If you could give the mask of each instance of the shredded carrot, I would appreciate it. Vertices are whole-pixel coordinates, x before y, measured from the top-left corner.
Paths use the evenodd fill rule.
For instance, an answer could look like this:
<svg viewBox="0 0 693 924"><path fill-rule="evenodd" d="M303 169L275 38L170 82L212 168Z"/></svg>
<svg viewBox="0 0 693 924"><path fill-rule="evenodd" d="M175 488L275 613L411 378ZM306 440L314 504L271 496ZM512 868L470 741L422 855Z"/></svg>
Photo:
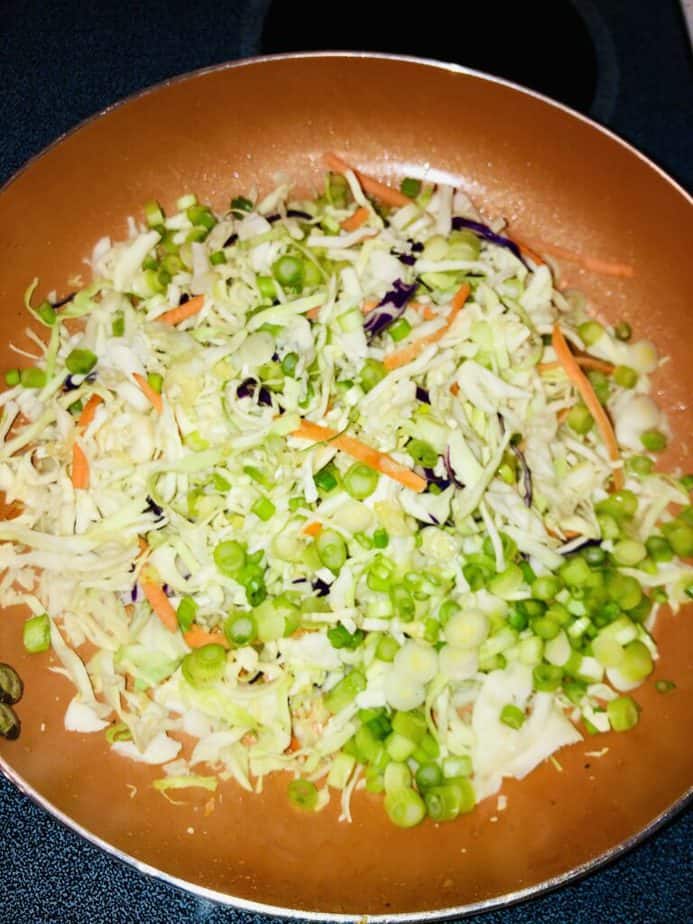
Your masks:
<svg viewBox="0 0 693 924"><path fill-rule="evenodd" d="M375 299L367 299L362 305L361 309L363 314L368 314L378 306L379 301Z"/></svg>
<svg viewBox="0 0 693 924"><path fill-rule="evenodd" d="M316 442L329 442L335 447L358 461L418 493L422 492L427 486L426 479L420 476L405 466L397 462L388 455L372 448L355 438L339 432L333 429L319 425L307 420L303 420L298 428L291 433L295 437Z"/></svg>
<svg viewBox="0 0 693 924"><path fill-rule="evenodd" d="M73 487L78 490L85 490L89 488L90 474L90 470L88 461L86 455L77 442L73 443L72 460L72 468L71 479Z"/></svg>
<svg viewBox="0 0 693 924"><path fill-rule="evenodd" d="M165 593L162 586L157 581L146 579L140 579L140 586L145 596L151 607L166 628L173 632L178 631L178 623L176 612Z"/></svg>
<svg viewBox="0 0 693 924"><path fill-rule="evenodd" d="M169 310L159 316L156 320L160 321L171 326L174 326L200 312L204 305L204 295L198 295L191 298L183 304Z"/></svg>
<svg viewBox="0 0 693 924"><path fill-rule="evenodd" d="M80 490L88 489L90 481L90 469L88 460L81 446L75 441L72 452L72 469L71 480L74 488ZM103 400L100 396L93 394L81 412L77 423L77 427L80 433L84 432L92 421L96 410Z"/></svg>
<svg viewBox="0 0 693 924"><path fill-rule="evenodd" d="M354 168L334 153L326 153L323 158L326 165L331 171L343 174L351 170L358 179L363 189L367 194L377 198L387 204L397 207L405 206L412 203L411 199L399 191L366 174Z"/></svg>
<svg viewBox="0 0 693 924"><path fill-rule="evenodd" d="M558 411L556 416L559 423L563 423L566 419L570 413L572 409L571 407L566 407Z"/></svg>
<svg viewBox="0 0 693 924"><path fill-rule="evenodd" d="M605 410L599 401L589 380L580 368L567 343L557 322L553 327L552 338L552 345L560 362L580 393L583 400L596 422L606 446L611 462L620 463L620 454L615 434L610 420ZM613 485L619 491L624 485L624 470L620 467L613 470Z"/></svg>
<svg viewBox="0 0 693 924"><path fill-rule="evenodd" d="M540 251L556 258L566 260L576 264L587 270L609 276L629 278L634 275L634 270L631 264L608 261L587 255L578 254L560 246L541 240L518 239L516 235L512 235L514 240L529 256L535 259L537 255L534 251Z"/></svg>
<svg viewBox="0 0 693 924"><path fill-rule="evenodd" d="M86 430L93 420L97 409L103 402L103 399L97 394L92 394L80 414L78 421L78 428L82 433Z"/></svg>
<svg viewBox="0 0 693 924"><path fill-rule="evenodd" d="M576 355L574 358L577 364L582 368L602 372L607 375L611 375L615 368L613 364L590 356L582 356ZM545 372L554 370L562 367L562 363L556 362L550 362L537 364L536 369L540 374Z"/></svg>
<svg viewBox="0 0 693 924"><path fill-rule="evenodd" d="M194 624L191 629L184 633L183 638L190 648L199 648L209 644L217 644L229 649L230 645L224 634L219 631L209 632Z"/></svg>
<svg viewBox="0 0 693 924"><path fill-rule="evenodd" d="M322 306L318 306L305 312L305 316L310 320L314 320L318 317L321 310Z"/></svg>
<svg viewBox="0 0 693 924"><path fill-rule="evenodd" d="M309 523L303 528L302 532L306 535L313 537L317 536L322 530L322 525L319 521L314 521Z"/></svg>
<svg viewBox="0 0 693 924"><path fill-rule="evenodd" d="M545 525L546 532L552 537L561 540L565 539L569 540L580 537L581 533L573 530L565 530L560 534L549 527Z"/></svg>
<svg viewBox="0 0 693 924"><path fill-rule="evenodd" d="M437 314L430 305L417 302L410 302L408 306L421 314L425 320L432 320L436 318Z"/></svg>
<svg viewBox="0 0 693 924"><path fill-rule="evenodd" d="M450 393L454 396L458 395L460 391L460 387L458 383L454 382L450 387L449 389Z"/></svg>
<svg viewBox="0 0 693 924"><path fill-rule="evenodd" d="M356 230L364 224L369 219L369 210L365 207L361 206L350 216L341 222L341 228L346 231L350 232Z"/></svg>
<svg viewBox="0 0 693 924"><path fill-rule="evenodd" d="M137 385L153 406L157 413L161 414L163 410L163 401L162 396L151 387L144 376L138 373L133 373L133 378Z"/></svg>
<svg viewBox="0 0 693 924"><path fill-rule="evenodd" d="M386 368L390 370L397 368L410 362L427 346L440 340L447 332L462 308L469 295L470 289L465 282L453 297L451 309L443 326L437 330L386 356L383 361Z"/></svg>
<svg viewBox="0 0 693 924"><path fill-rule="evenodd" d="M301 749L301 745L299 739L292 733L289 746L286 748L286 752L295 752Z"/></svg>
<svg viewBox="0 0 693 924"><path fill-rule="evenodd" d="M536 264L539 266L545 265L546 263L542 256L524 243L519 240L516 236L513 236L513 240L518 246L523 257L528 257Z"/></svg>

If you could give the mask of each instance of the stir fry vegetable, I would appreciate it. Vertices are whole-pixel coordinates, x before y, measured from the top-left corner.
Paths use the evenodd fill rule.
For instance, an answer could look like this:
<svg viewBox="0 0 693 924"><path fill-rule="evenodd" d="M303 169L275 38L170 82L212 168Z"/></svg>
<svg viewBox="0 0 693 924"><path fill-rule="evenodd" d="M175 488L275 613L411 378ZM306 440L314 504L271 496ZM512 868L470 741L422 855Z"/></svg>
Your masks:
<svg viewBox="0 0 693 924"><path fill-rule="evenodd" d="M30 607L23 640L29 653L51 652L78 690L65 718L69 730L105 733L107 744L124 757L164 767L158 790L216 786L214 771L252 790L271 772L290 771L287 799L301 811L319 811L336 792L346 820L354 790L380 794L390 820L401 827L452 820L584 733L630 730L640 719L633 691L652 674L658 654L652 631L662 603L675 611L693 594L691 477L658 471L656 457L671 435L650 392L658 357L649 341L634 341L627 321L613 328L587 315L582 297L557 291L544 252L622 277L634 271L623 263L520 242L500 223L486 223L462 192L409 177L395 190L331 154L321 195L297 200L284 184L264 198L235 194L226 212L184 195L171 215L152 201L125 241L99 240L92 255L93 282L61 303L50 297L32 310L33 284L26 305L48 334L34 367L6 371L0 449L0 488L21 512L0 525L1 602ZM18 697L11 672L0 667L4 735L15 733L9 706Z"/></svg>

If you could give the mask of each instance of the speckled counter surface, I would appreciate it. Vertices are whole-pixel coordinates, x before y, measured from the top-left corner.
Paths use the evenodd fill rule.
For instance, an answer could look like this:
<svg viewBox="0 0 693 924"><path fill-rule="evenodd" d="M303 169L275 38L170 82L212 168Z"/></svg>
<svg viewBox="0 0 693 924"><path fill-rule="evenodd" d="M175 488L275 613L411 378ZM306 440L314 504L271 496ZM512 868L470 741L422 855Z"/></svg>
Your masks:
<svg viewBox="0 0 693 924"><path fill-rule="evenodd" d="M86 5L69 0L0 0L0 184L30 157L64 131L95 112L134 91L180 72L259 52L263 16L270 0L240 0L180 3L151 0L145 4L108 0ZM271 919L223 908L151 879L97 849L54 820L0 777L0 924L89 924L197 922L263 924ZM689 810L635 849L597 873L538 900L483 916L483 924L583 924L607 921L614 924L676 924L691 921L693 813ZM624 0L580 0L579 6L592 6L624 36L627 15L633 44L621 55L622 79L630 79L649 60L652 72L637 83L637 92L620 96L610 121L613 128L634 142L685 183L693 180L690 63L675 2L635 3Z"/></svg>

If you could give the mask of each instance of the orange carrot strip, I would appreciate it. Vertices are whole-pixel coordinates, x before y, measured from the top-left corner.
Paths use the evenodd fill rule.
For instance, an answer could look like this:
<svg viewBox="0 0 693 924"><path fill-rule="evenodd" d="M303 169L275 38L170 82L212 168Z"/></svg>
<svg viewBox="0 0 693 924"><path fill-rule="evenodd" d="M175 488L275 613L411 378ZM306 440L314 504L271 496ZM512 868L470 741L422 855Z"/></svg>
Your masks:
<svg viewBox="0 0 693 924"><path fill-rule="evenodd" d="M530 258L533 262L540 266L545 265L546 261L535 251L522 242L515 236L513 236L513 240L518 246L522 255L522 256Z"/></svg>
<svg viewBox="0 0 693 924"><path fill-rule="evenodd" d="M161 395L150 386L145 377L138 373L133 373L133 378L137 385L150 402L159 415L163 412L163 400Z"/></svg>
<svg viewBox="0 0 693 924"><path fill-rule="evenodd" d="M316 442L329 442L338 449L360 462L418 493L422 492L427 486L426 479L420 476L405 466L397 462L388 455L372 448L355 438L339 432L333 429L319 425L307 420L303 420L298 428L292 432L292 436Z"/></svg>
<svg viewBox="0 0 693 924"><path fill-rule="evenodd" d="M572 408L566 407L558 411L556 415L558 423L563 423L571 412Z"/></svg>
<svg viewBox="0 0 693 924"><path fill-rule="evenodd" d="M86 430L93 420L98 406L103 403L103 399L98 394L92 394L80 414L78 421L78 428L82 433Z"/></svg>
<svg viewBox="0 0 693 924"><path fill-rule="evenodd" d="M317 521L313 521L305 526L302 530L303 534L313 537L317 536L322 530L322 524Z"/></svg>
<svg viewBox="0 0 693 924"><path fill-rule="evenodd" d="M460 387L458 383L454 382L450 387L449 389L450 393L454 396L458 395L460 391Z"/></svg>
<svg viewBox="0 0 693 924"><path fill-rule="evenodd" d="M72 467L71 480L74 488L80 490L85 490L89 488L90 474L90 470L88 461L86 455L77 442L73 443L72 458Z"/></svg>
<svg viewBox="0 0 693 924"><path fill-rule="evenodd" d="M310 320L314 320L318 317L321 310L322 306L318 306L305 312L305 316Z"/></svg>
<svg viewBox="0 0 693 924"><path fill-rule="evenodd" d="M301 745L299 739L292 733L290 743L286 749L286 753L292 753L297 751L301 749Z"/></svg>
<svg viewBox="0 0 693 924"><path fill-rule="evenodd" d="M204 295L199 295L191 298L185 303L169 310L160 315L156 320L160 321L171 326L174 326L190 317L200 312L204 304Z"/></svg>
<svg viewBox="0 0 693 924"><path fill-rule="evenodd" d="M160 584L152 580L146 580L140 579L140 586L145 596L151 607L166 628L173 632L178 631L178 623L176 612L173 607Z"/></svg>
<svg viewBox="0 0 693 924"><path fill-rule="evenodd" d="M534 257L533 250L537 250L559 259L563 259L576 264L587 270L609 276L631 278L634 274L634 270L631 264L608 261L587 255L578 254L560 246L540 240L520 240L513 234L513 239L517 242L521 249L524 248L530 256Z"/></svg>
<svg viewBox="0 0 693 924"><path fill-rule="evenodd" d="M194 625L191 629L184 633L183 638L190 648L199 648L209 644L218 644L228 649L230 645L224 634L219 631L209 632L198 626Z"/></svg>
<svg viewBox="0 0 693 924"><path fill-rule="evenodd" d="M410 362L427 346L440 340L447 332L462 308L470 292L468 284L463 284L454 296L451 309L444 324L441 328L386 356L383 361L386 368L390 370L397 368Z"/></svg>
<svg viewBox="0 0 693 924"><path fill-rule="evenodd" d="M367 299L363 304L361 308L363 314L368 314L378 306L379 302L375 299Z"/></svg>
<svg viewBox="0 0 693 924"><path fill-rule="evenodd" d="M557 322L553 327L552 338L552 344L559 361L579 391L585 404L595 420L603 438L610 459L614 462L620 462L620 454L615 434L610 420L605 410L599 401L589 380L580 368L567 343ZM615 468L612 475L614 487L619 490L624 486L624 476L622 468Z"/></svg>
<svg viewBox="0 0 693 924"><path fill-rule="evenodd" d="M599 371L609 375L613 373L615 368L613 364L590 356L574 356L575 360L580 367L585 369ZM549 362L537 364L536 369L540 373L557 369L562 367L561 363L557 362Z"/></svg>
<svg viewBox="0 0 693 924"><path fill-rule="evenodd" d="M346 231L349 232L356 230L364 224L368 219L370 214L367 208L361 206L351 215L341 222L341 228Z"/></svg>
<svg viewBox="0 0 693 924"><path fill-rule="evenodd" d="M397 207L411 204L412 200L399 191L366 174L354 168L334 153L326 153L323 158L327 167L334 172L343 174L350 170L356 175L363 189L367 194L377 198L387 204Z"/></svg>

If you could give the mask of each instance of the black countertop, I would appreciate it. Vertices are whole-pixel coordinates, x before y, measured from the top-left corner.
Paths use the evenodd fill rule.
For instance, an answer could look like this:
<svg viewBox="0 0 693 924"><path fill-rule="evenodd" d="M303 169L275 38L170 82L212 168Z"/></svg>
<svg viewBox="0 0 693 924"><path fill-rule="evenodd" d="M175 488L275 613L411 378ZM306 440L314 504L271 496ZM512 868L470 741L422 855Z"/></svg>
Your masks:
<svg viewBox="0 0 693 924"><path fill-rule="evenodd" d="M492 21L484 11L460 5L459 28L450 30L433 15L431 30L420 30L402 4L382 4L388 14L355 33L348 9L340 6L338 16L312 18L301 3L275 3L262 33L269 0L128 3L105 0L90 5L62 0L0 0L0 184L48 143L89 116L129 94L171 76L208 65L264 52L349 47L438 57L498 73L577 106L629 140L690 189L693 184L693 91L688 38L676 0L651 3L617 0L564 0L569 9L557 13L558 1L518 5L496 3ZM248 924L266 919L214 905L144 876L65 829L0 777L0 829L3 833L0 923L121 922L242 922ZM594 875L538 900L474 919L493 924L620 922L647 924L690 921L693 815L689 810L629 853ZM545 20L553 26L544 40L565 51L546 58L551 67L528 67L521 54L541 54L534 23ZM566 71L552 84L546 73L555 73L563 59ZM460 40L443 43L442 32L451 32Z"/></svg>

